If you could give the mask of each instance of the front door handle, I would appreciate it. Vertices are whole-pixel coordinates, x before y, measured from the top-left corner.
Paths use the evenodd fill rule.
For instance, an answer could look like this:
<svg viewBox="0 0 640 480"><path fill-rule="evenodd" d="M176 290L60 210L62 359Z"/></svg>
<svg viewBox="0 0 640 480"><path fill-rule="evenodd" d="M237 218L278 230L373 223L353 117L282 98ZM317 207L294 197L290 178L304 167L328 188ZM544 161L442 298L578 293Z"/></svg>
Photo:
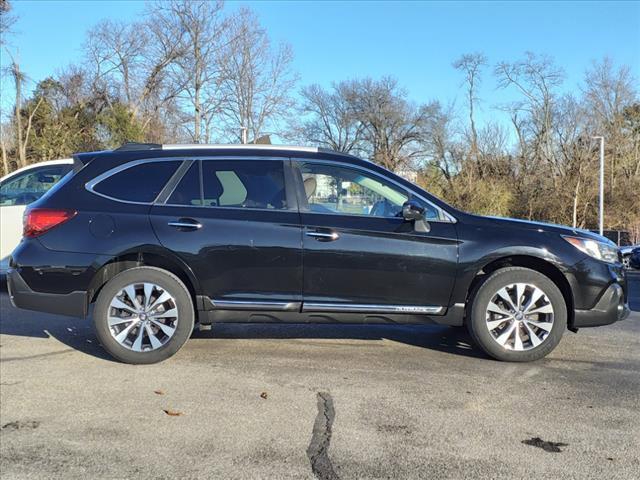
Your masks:
<svg viewBox="0 0 640 480"><path fill-rule="evenodd" d="M180 229L181 230L197 230L202 228L202 224L197 221L193 219L183 218L173 221L168 221L168 226Z"/></svg>
<svg viewBox="0 0 640 480"><path fill-rule="evenodd" d="M339 234L336 232L326 232L310 231L305 233L306 235L320 241L328 242L337 240L339 238Z"/></svg>

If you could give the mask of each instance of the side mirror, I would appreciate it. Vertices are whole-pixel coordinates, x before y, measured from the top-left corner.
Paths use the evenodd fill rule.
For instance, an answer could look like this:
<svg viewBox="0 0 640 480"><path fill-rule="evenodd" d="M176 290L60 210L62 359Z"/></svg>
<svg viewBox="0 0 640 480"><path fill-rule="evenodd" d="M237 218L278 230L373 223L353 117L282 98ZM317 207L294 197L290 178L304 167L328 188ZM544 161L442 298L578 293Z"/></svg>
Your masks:
<svg viewBox="0 0 640 480"><path fill-rule="evenodd" d="M405 220L410 222L414 222L414 228L416 232L426 233L430 231L430 227L429 223L425 219L425 209L414 201L409 200L403 204L402 211L402 215Z"/></svg>

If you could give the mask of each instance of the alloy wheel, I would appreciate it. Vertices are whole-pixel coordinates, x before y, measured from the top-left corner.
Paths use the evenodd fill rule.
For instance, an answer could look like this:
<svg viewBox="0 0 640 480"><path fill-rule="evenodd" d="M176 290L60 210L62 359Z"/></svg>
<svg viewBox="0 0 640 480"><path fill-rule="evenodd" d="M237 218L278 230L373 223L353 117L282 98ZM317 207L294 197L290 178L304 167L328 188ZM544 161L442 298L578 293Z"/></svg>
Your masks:
<svg viewBox="0 0 640 480"><path fill-rule="evenodd" d="M544 291L535 285L527 283L515 283L503 287L494 294L489 303L486 310L486 325L494 341L507 350L524 351L536 348L545 341L553 328L554 312L553 306Z"/></svg>
<svg viewBox="0 0 640 480"><path fill-rule="evenodd" d="M155 350L166 344L175 333L178 321L178 313L176 301L173 295L155 283L135 283L126 286L111 300L107 319L110 333L115 340L123 347L138 352L143 352Z"/></svg>

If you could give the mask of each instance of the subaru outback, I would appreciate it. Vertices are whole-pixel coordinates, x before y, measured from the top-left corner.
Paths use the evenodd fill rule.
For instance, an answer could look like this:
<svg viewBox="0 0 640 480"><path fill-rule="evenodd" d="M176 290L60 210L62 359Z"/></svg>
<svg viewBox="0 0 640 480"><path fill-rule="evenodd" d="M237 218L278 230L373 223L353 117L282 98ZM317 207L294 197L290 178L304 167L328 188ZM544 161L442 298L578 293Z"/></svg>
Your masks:
<svg viewBox="0 0 640 480"><path fill-rule="evenodd" d="M151 363L164 360L179 351L196 327L206 329L219 322L405 324L435 324L467 327L474 341L490 356L504 361L531 361L545 356L557 346L565 331L610 324L627 316L625 276L617 246L599 235L561 226L473 215L454 208L417 186L375 164L350 155L317 148L246 145L177 145L127 144L117 150L74 155L73 170L25 212L23 239L11 256L8 280L11 301L20 308L77 316L92 316L100 344L115 358L128 363Z"/></svg>

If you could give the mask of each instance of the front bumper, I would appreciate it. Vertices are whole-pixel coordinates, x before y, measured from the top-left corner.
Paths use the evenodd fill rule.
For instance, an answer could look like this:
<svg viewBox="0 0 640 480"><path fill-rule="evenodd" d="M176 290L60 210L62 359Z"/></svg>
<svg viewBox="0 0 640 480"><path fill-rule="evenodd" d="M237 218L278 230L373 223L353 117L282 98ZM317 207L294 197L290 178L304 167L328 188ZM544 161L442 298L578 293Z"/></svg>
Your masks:
<svg viewBox="0 0 640 480"><path fill-rule="evenodd" d="M607 325L626 318L630 312L629 308L625 301L624 290L620 284L614 283L607 288L599 300L593 308L588 310L582 310L576 309L573 325L576 328L591 327Z"/></svg>
<svg viewBox="0 0 640 480"><path fill-rule="evenodd" d="M9 268L7 275L7 286L10 299L13 306L17 308L25 309L70 316L83 317L86 315L86 291L74 291L66 294L48 293L36 292L29 287L20 274L19 271L13 268Z"/></svg>

